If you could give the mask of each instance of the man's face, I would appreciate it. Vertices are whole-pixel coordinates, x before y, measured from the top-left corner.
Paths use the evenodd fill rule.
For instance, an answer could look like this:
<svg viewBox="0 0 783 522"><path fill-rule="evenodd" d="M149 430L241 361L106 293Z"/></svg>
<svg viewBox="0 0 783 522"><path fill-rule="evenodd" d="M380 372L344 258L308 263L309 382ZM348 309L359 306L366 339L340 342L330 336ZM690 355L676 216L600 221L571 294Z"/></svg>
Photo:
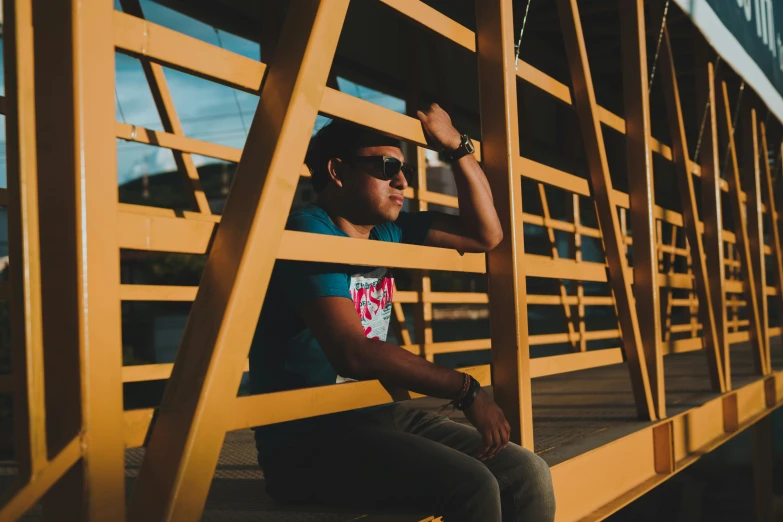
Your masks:
<svg viewBox="0 0 783 522"><path fill-rule="evenodd" d="M409 185L402 171L396 174L391 180L384 175L381 161L372 157L390 156L404 162L404 156L398 147L386 146L359 148L356 153L356 157L346 160L346 175L342 178L344 192L348 199L347 203L351 205L366 218L378 223L396 220L401 210L404 199L402 192Z"/></svg>

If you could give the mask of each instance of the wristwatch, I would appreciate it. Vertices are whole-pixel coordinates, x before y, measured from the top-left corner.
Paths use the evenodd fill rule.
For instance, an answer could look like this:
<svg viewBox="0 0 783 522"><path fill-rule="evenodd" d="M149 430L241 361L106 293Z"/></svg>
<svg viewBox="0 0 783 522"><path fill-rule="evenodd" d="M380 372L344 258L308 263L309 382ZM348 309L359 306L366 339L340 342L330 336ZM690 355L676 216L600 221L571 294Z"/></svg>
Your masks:
<svg viewBox="0 0 783 522"><path fill-rule="evenodd" d="M468 135L463 133L461 136L460 146L456 149L451 151L445 151L444 154L445 160L450 163L452 163L469 154L474 154L475 149Z"/></svg>

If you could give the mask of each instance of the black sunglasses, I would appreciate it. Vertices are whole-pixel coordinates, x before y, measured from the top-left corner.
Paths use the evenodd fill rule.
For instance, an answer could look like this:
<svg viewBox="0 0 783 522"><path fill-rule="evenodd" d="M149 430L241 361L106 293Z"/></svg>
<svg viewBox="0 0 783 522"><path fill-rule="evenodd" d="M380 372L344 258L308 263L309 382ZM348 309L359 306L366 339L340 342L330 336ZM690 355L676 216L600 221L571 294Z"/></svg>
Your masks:
<svg viewBox="0 0 783 522"><path fill-rule="evenodd" d="M410 180L414 173L414 166L401 161L397 158L392 156L355 156L354 160L370 163L380 168L381 171L385 179L392 180L402 171L407 180Z"/></svg>

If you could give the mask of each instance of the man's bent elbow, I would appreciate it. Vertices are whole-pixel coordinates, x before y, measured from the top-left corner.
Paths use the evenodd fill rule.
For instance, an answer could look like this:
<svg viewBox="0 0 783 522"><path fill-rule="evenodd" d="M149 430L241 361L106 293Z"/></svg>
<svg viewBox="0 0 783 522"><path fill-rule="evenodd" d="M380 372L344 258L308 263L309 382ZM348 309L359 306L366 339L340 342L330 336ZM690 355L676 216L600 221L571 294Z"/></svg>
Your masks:
<svg viewBox="0 0 783 522"><path fill-rule="evenodd" d="M482 246L485 252L493 251L502 241L504 236L502 231L499 227L498 230L493 233L488 235L484 240Z"/></svg>
<svg viewBox="0 0 783 522"><path fill-rule="evenodd" d="M340 376L351 379L357 380L361 380L369 378L368 374L370 373L366 359L361 350L350 350L343 354L338 360L333 362L334 369Z"/></svg>

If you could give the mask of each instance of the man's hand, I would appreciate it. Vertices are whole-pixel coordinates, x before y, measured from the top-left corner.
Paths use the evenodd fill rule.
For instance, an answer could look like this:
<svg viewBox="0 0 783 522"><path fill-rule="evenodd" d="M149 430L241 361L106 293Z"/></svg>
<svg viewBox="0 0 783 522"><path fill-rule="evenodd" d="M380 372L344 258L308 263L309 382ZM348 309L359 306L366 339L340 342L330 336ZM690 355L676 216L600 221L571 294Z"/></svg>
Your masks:
<svg viewBox="0 0 783 522"><path fill-rule="evenodd" d="M426 111L417 111L417 115L422 123L422 127L429 142L440 150L444 149L453 150L457 149L460 145L461 141L461 135L454 127L448 114L437 104L433 103Z"/></svg>
<svg viewBox="0 0 783 522"><path fill-rule="evenodd" d="M464 411L467 418L483 437L484 444L478 457L481 461L490 459L508 444L510 436L510 426L502 411L488 394L482 389L470 407Z"/></svg>

